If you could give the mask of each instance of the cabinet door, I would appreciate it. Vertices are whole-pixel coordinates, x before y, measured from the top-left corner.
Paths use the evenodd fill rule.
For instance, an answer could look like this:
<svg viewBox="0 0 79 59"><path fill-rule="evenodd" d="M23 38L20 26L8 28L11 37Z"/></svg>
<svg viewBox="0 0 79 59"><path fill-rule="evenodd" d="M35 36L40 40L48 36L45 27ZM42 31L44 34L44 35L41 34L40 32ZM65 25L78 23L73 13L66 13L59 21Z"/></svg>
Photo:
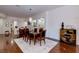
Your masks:
<svg viewBox="0 0 79 59"><path fill-rule="evenodd" d="M61 41L68 44L76 45L76 29L75 31L72 29L62 29L64 30L60 30L60 41Z"/></svg>

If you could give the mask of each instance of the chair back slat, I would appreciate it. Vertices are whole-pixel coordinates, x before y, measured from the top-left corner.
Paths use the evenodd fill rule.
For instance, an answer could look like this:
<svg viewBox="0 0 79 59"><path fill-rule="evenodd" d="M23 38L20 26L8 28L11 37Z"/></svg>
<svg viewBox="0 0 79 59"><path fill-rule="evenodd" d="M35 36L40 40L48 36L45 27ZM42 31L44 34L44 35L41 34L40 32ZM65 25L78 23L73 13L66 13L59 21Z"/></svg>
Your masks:
<svg viewBox="0 0 79 59"><path fill-rule="evenodd" d="M39 32L42 32L43 30L43 28L41 28L40 27Z"/></svg>
<svg viewBox="0 0 79 59"><path fill-rule="evenodd" d="M43 30L42 33L42 37L45 37L46 31L47 30Z"/></svg>
<svg viewBox="0 0 79 59"><path fill-rule="evenodd" d="M34 28L34 32L37 32L37 28Z"/></svg>

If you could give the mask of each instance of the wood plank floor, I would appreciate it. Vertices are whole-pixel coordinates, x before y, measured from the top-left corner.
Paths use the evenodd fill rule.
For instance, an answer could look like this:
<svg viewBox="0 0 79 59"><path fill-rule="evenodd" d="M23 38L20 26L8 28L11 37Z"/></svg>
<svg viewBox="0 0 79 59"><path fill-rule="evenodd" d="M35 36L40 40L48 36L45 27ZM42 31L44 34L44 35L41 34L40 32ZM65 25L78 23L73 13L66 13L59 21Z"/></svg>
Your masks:
<svg viewBox="0 0 79 59"><path fill-rule="evenodd" d="M5 37L4 35L0 35L0 53L22 53L22 51L21 50L13 40L11 37Z"/></svg>
<svg viewBox="0 0 79 59"><path fill-rule="evenodd" d="M0 53L22 53L22 51L21 50L13 40L12 37L5 37L4 35L0 35ZM62 43L59 43L53 48L48 52L51 53L79 53L79 46L78 45L76 46L68 45L64 43L60 42Z"/></svg>
<svg viewBox="0 0 79 59"><path fill-rule="evenodd" d="M51 49L49 53L79 53L79 45L73 46L74 45L69 45L65 43L61 42L60 42L52 49Z"/></svg>

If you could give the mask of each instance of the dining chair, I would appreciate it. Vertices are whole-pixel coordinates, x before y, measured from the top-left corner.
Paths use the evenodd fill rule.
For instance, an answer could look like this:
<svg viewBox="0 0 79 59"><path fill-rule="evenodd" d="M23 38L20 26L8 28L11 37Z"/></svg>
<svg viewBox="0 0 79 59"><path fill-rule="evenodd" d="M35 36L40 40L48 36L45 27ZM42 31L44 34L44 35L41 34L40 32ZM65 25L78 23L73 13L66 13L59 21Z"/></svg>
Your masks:
<svg viewBox="0 0 79 59"><path fill-rule="evenodd" d="M9 37L10 34L9 31L5 31L5 37Z"/></svg>
<svg viewBox="0 0 79 59"><path fill-rule="evenodd" d="M45 40L45 38L46 30L42 30L44 31L40 32L39 39L38 40L40 41L40 45L41 47L41 42L43 39L44 43L46 43Z"/></svg>
<svg viewBox="0 0 79 59"><path fill-rule="evenodd" d="M29 43L30 45L32 40L34 42L34 46L35 45L38 38L38 33L32 32L33 33L29 33Z"/></svg>
<svg viewBox="0 0 79 59"><path fill-rule="evenodd" d="M24 29L19 28L19 37L24 37Z"/></svg>
<svg viewBox="0 0 79 59"><path fill-rule="evenodd" d="M39 28L39 32L42 32L43 30L43 28Z"/></svg>
<svg viewBox="0 0 79 59"><path fill-rule="evenodd" d="M30 33L29 31L28 41L29 39L29 44L31 44L31 42L34 38L34 37L33 33Z"/></svg>
<svg viewBox="0 0 79 59"><path fill-rule="evenodd" d="M26 40L28 35L29 29L28 28L24 28L24 40Z"/></svg>
<svg viewBox="0 0 79 59"><path fill-rule="evenodd" d="M37 32L37 28L34 28L34 32Z"/></svg>
<svg viewBox="0 0 79 59"><path fill-rule="evenodd" d="M28 43L29 37L29 29L27 27L25 34L26 32L25 36L27 40Z"/></svg>

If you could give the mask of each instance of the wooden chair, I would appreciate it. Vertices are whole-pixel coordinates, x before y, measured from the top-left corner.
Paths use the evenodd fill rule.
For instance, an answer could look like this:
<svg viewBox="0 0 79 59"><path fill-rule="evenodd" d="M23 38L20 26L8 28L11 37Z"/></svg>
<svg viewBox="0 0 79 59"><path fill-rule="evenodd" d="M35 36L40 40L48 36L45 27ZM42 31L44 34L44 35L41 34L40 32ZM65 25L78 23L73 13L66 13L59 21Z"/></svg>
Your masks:
<svg viewBox="0 0 79 59"><path fill-rule="evenodd" d="M37 28L34 28L34 32L37 32Z"/></svg>
<svg viewBox="0 0 79 59"><path fill-rule="evenodd" d="M29 38L28 36L29 41L29 44L31 44L31 41L34 39L34 35L31 33L29 33Z"/></svg>
<svg viewBox="0 0 79 59"><path fill-rule="evenodd" d="M41 47L41 42L43 39L44 43L46 43L45 40L45 38L46 30L42 30L44 31L40 32L38 39L40 41L40 45Z"/></svg>
<svg viewBox="0 0 79 59"><path fill-rule="evenodd" d="M38 40L38 33L34 34L36 33L29 33L29 43L30 45L32 40L33 41L35 46L36 43L37 38Z"/></svg>
<svg viewBox="0 0 79 59"><path fill-rule="evenodd" d="M24 40L24 29L19 28L19 37L23 37Z"/></svg>
<svg viewBox="0 0 79 59"><path fill-rule="evenodd" d="M43 30L43 28L39 28L39 32L42 32Z"/></svg>
<svg viewBox="0 0 79 59"><path fill-rule="evenodd" d="M9 37L10 34L9 31L5 31L5 37Z"/></svg>
<svg viewBox="0 0 79 59"><path fill-rule="evenodd" d="M27 27L25 34L25 41L27 38L27 43L29 39L29 29Z"/></svg>
<svg viewBox="0 0 79 59"><path fill-rule="evenodd" d="M24 40L26 40L29 30L28 28L24 28Z"/></svg>

